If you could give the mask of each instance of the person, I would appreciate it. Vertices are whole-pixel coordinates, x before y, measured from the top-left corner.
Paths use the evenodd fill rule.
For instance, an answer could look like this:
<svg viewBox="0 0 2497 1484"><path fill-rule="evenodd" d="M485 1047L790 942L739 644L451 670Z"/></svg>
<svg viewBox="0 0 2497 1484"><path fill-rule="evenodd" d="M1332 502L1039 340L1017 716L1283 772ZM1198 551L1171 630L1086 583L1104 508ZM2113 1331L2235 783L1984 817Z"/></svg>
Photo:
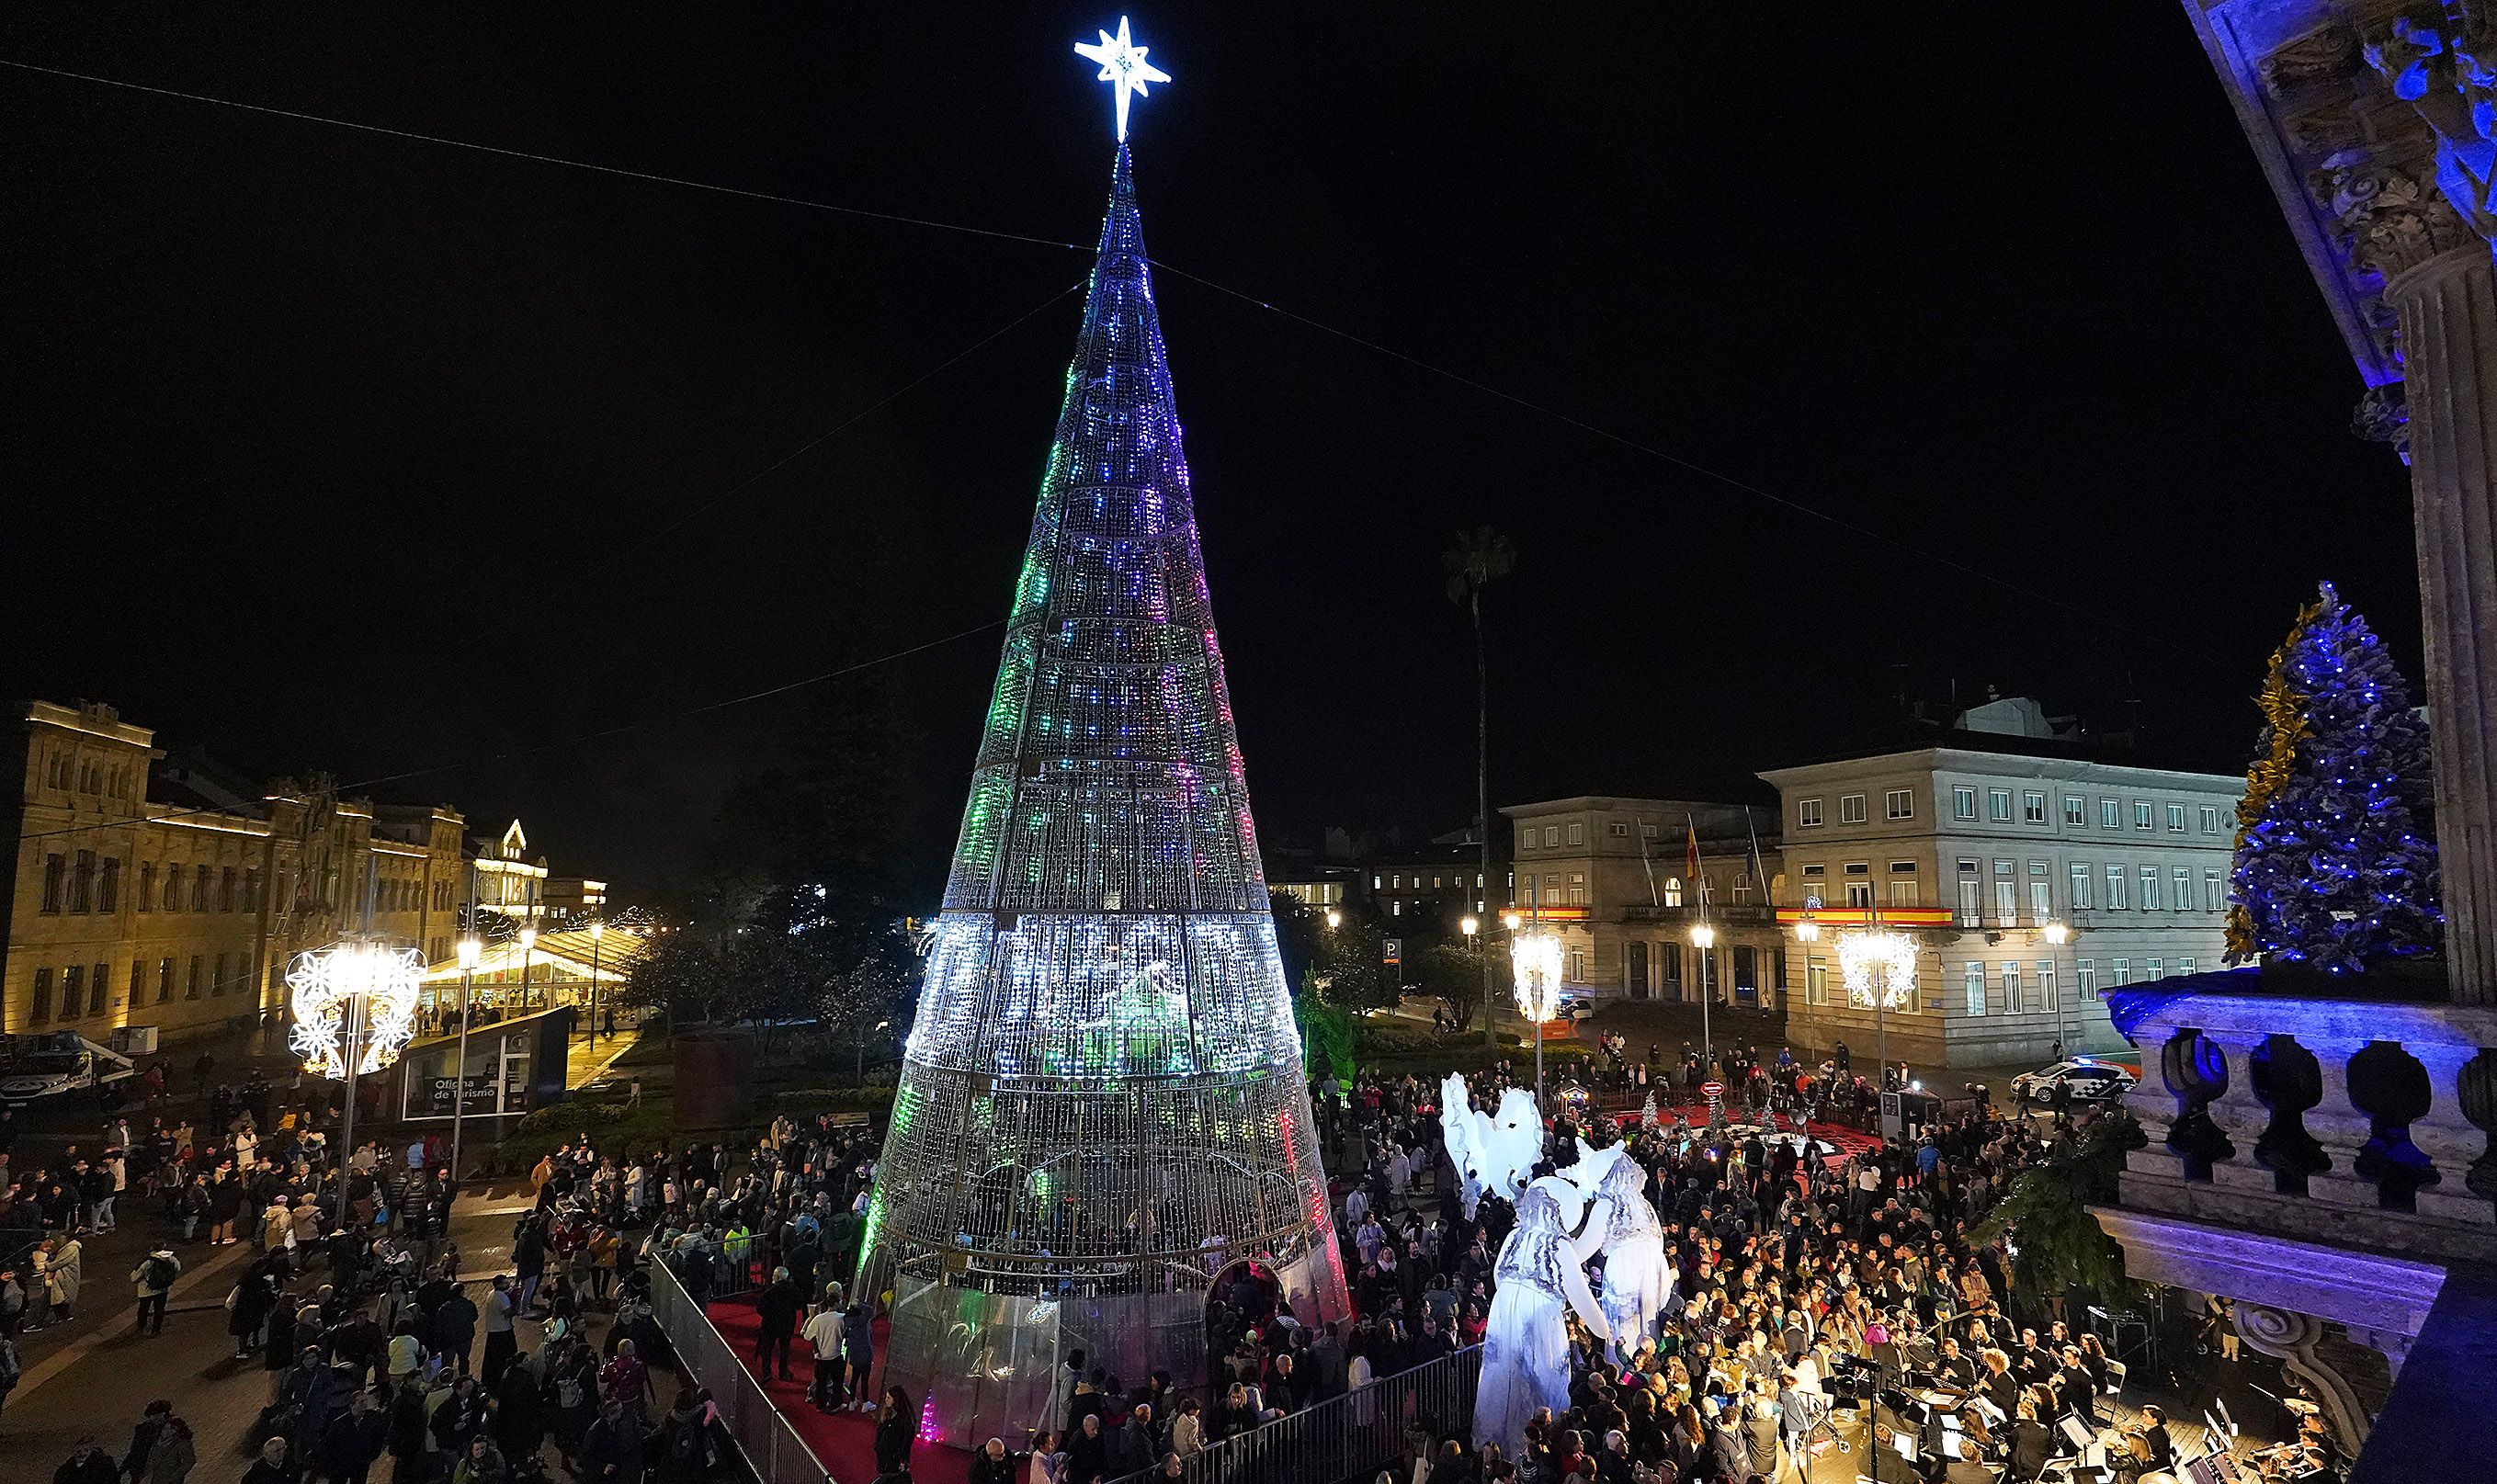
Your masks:
<svg viewBox="0 0 2497 1484"><path fill-rule="evenodd" d="M82 1285L82 1244L74 1232L51 1248L45 1270L47 1295L51 1305L51 1323L62 1323L71 1319Z"/></svg>
<svg viewBox="0 0 2497 1484"><path fill-rule="evenodd" d="M452 1472L450 1484L505 1484L510 1475L509 1466L490 1437L481 1434L473 1437Z"/></svg>
<svg viewBox="0 0 2497 1484"><path fill-rule="evenodd" d="M182 1270L179 1259L168 1248L159 1247L145 1255L130 1274L138 1298L135 1333L145 1335L162 1335L170 1288Z"/></svg>
<svg viewBox="0 0 2497 1484"><path fill-rule="evenodd" d="M157 1438L174 1413L170 1401L158 1400L148 1403L140 1421L134 1428L132 1437L121 1464L119 1472L137 1484L147 1476L149 1461Z"/></svg>
<svg viewBox="0 0 2497 1484"><path fill-rule="evenodd" d="M702 1408L694 1390L681 1391L662 1423L655 1439L660 1484L698 1484L708 1471L710 1447Z"/></svg>
<svg viewBox="0 0 2497 1484"><path fill-rule="evenodd" d="M602 1405L599 1419L589 1428L582 1447L584 1470L580 1476L587 1484L639 1484L644 1467L643 1433L621 1402L611 1399Z"/></svg>
<svg viewBox="0 0 2497 1484"><path fill-rule="evenodd" d="M287 1439L280 1435L266 1441L250 1467L241 1477L241 1484L299 1484L300 1470L294 1461ZM64 1484L59 1479L54 1484Z"/></svg>
<svg viewBox="0 0 2497 1484"><path fill-rule="evenodd" d="M789 1365L790 1342L803 1300L786 1267L775 1268L771 1281L755 1299L759 1322L756 1354L756 1367L759 1376L771 1380L775 1355L778 1380L793 1379Z"/></svg>
<svg viewBox="0 0 2497 1484"><path fill-rule="evenodd" d="M193 1432L186 1420L176 1415L169 1415L154 1440L145 1467L145 1484L184 1484L198 1460Z"/></svg>
<svg viewBox="0 0 2497 1484"><path fill-rule="evenodd" d="M1150 1405L1138 1404L1122 1425L1115 1429L1110 1451L1112 1472L1118 1476L1148 1471L1156 1466L1162 1450L1156 1445Z"/></svg>
<svg viewBox="0 0 2497 1484"><path fill-rule="evenodd" d="M482 1377L488 1390L493 1391L518 1353L514 1320L515 1307L509 1274L495 1274L491 1280L491 1287L482 1310L487 1341L481 1368Z"/></svg>
<svg viewBox="0 0 2497 1484"><path fill-rule="evenodd" d="M1101 1430L1098 1412L1087 1412L1065 1438L1064 1484L1097 1484L1108 1475L1108 1439ZM1230 1389L1236 1393L1244 1390L1236 1382Z"/></svg>
<svg viewBox="0 0 2497 1484"><path fill-rule="evenodd" d="M973 1458L966 1484L1015 1484L1015 1464L1002 1439L992 1436Z"/></svg>
<svg viewBox="0 0 2497 1484"><path fill-rule="evenodd" d="M843 1320L840 1310L832 1302L819 1305L806 1321L800 1335L812 1350L814 1370L808 1395L808 1402L820 1410L829 1412L837 1409L842 1398L843 1362L840 1357Z"/></svg>
<svg viewBox="0 0 2497 1484"><path fill-rule="evenodd" d="M8 1397L17 1384L22 1373L22 1362L15 1338L4 1331L0 1331L0 1414L4 1414Z"/></svg>
<svg viewBox="0 0 2497 1484"><path fill-rule="evenodd" d="M1025 1484L1060 1484L1067 1471L1067 1456L1061 1449L1059 1433L1049 1430L1040 1430L1033 1435L1030 1451L1030 1466Z"/></svg>
<svg viewBox="0 0 2497 1484"><path fill-rule="evenodd" d="M1945 1468L1944 1484L1994 1484L1994 1473L1982 1461L1975 1439L1964 1437L1958 1440L1957 1456L1950 1459Z"/></svg>
<svg viewBox="0 0 2497 1484"><path fill-rule="evenodd" d="M479 1315L479 1309L455 1283L434 1308L431 1318L431 1348L461 1374L467 1374Z"/></svg>
<svg viewBox="0 0 2497 1484"><path fill-rule="evenodd" d="M860 1410L872 1410L869 1382L873 1364L872 1309L869 1301L862 1296L844 1314L842 1340L843 1351L848 1370L847 1383L850 1395L857 1397Z"/></svg>
<svg viewBox="0 0 2497 1484"><path fill-rule="evenodd" d="M873 1453L879 1475L906 1473L911 1447L915 1439L918 1422L908 1395L901 1386L886 1387L874 1433Z"/></svg>
<svg viewBox="0 0 2497 1484"><path fill-rule="evenodd" d="M119 1474L111 1458L103 1452L94 1437L88 1436L79 1438L69 1458L60 1465L53 1475L54 1484L115 1484Z"/></svg>
<svg viewBox="0 0 2497 1484"><path fill-rule="evenodd" d="M322 1432L320 1442L320 1469L330 1484L365 1484L371 1465L383 1454L388 1440L390 1420L375 1404L373 1392L359 1389L351 1397L347 1408L332 1417Z"/></svg>

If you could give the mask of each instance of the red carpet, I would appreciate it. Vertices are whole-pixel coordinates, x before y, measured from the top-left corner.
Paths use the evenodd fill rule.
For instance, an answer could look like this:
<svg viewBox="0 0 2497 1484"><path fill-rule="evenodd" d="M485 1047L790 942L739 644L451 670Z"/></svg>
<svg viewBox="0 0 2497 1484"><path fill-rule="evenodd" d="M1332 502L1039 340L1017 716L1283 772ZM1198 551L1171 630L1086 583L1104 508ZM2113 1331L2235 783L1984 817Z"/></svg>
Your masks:
<svg viewBox="0 0 2497 1484"><path fill-rule="evenodd" d="M759 1331L758 1315L750 1304L731 1301L709 1305L707 1313L748 1370L762 1379L767 1394L838 1484L869 1484L877 1477L873 1453L873 1424L870 1414L853 1411L827 1416L806 1401L806 1384L812 1373L812 1361L805 1342L793 1341L792 1372L801 1379L785 1382L760 1376L753 1360L754 1343ZM967 1484L970 1454L946 1446L924 1442L915 1445L908 1461L915 1484Z"/></svg>

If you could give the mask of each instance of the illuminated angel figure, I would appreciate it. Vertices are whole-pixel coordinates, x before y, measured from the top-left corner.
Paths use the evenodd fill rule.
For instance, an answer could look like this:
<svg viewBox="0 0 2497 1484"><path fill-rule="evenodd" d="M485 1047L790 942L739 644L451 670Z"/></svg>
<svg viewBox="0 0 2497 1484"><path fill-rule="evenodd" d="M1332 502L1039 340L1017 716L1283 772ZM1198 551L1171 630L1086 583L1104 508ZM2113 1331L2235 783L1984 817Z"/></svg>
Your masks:
<svg viewBox="0 0 2497 1484"><path fill-rule="evenodd" d="M343 1080L350 1076L349 1056L356 1057L355 1075L391 1066L411 1036L425 959L417 950L345 943L297 956L287 976L294 1021L289 1044L314 1075Z"/></svg>
<svg viewBox="0 0 2497 1484"><path fill-rule="evenodd" d="M1517 1203L1517 1223L1502 1246L1495 1265L1496 1290L1486 1327L1473 1425L1476 1445L1496 1440L1513 1454L1522 1453L1525 1426L1538 1407L1551 1407L1556 1417L1569 1408L1569 1370L1565 1310L1574 1310L1593 1335L1609 1339L1610 1326L1591 1291L1570 1236L1584 1215L1581 1193L1570 1182L1550 1175L1533 1181Z"/></svg>
<svg viewBox="0 0 2497 1484"><path fill-rule="evenodd" d="M1486 1193L1515 1202L1526 1187L1529 1175L1542 1154L1543 1127L1533 1094L1522 1089L1509 1089L1503 1095L1496 1116L1471 1109L1470 1092L1462 1076L1451 1074L1442 1084L1440 1115L1448 1155L1461 1180L1461 1208L1466 1219L1472 1219L1479 1198Z"/></svg>
<svg viewBox="0 0 2497 1484"><path fill-rule="evenodd" d="M1601 1307L1612 1328L1607 1357L1619 1361L1652 1331L1658 1312L1664 1308L1677 1277L1665 1254L1659 1216L1642 1190L1646 1174L1621 1144L1596 1152L1581 1140L1578 1162L1559 1174L1587 1193L1591 1205L1584 1229L1575 1240L1573 1247L1582 1261L1601 1251L1605 1261Z"/></svg>

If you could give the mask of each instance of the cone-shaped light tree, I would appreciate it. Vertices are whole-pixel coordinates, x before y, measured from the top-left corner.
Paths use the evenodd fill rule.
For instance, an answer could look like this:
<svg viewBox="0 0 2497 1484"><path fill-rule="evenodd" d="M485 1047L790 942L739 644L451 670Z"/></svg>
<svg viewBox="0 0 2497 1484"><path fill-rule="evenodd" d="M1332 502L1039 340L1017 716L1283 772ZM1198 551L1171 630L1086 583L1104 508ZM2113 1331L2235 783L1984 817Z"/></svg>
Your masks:
<svg viewBox="0 0 2497 1484"><path fill-rule="evenodd" d="M2229 963L2258 959L2302 963L2336 973L2357 971L2384 961L2436 954L2441 944L2428 734L2387 651L2361 616L2325 583L2274 655L2259 703L2265 718L2239 815L2228 932Z"/></svg>

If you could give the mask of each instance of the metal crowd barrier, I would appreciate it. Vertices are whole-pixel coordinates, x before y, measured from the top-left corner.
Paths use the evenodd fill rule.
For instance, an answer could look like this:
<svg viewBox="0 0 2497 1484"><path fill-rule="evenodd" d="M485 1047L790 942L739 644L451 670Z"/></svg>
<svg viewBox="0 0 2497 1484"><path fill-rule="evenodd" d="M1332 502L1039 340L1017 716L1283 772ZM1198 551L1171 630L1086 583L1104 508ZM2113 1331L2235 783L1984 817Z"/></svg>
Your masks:
<svg viewBox="0 0 2497 1484"><path fill-rule="evenodd" d="M760 1484L834 1484L831 1473L798 1435L726 1340L663 1263L648 1264L654 1316L691 1384L709 1389L718 1409L721 1423Z"/></svg>
<svg viewBox="0 0 2497 1484"><path fill-rule="evenodd" d="M1326 1484L1365 1476L1407 1456L1408 1432L1419 1427L1429 1443L1470 1428L1481 1360L1481 1347L1475 1344L1210 1445L1182 1461L1181 1478L1188 1484ZM1138 1484L1162 1477L1157 1467L1118 1479L1113 1484Z"/></svg>

